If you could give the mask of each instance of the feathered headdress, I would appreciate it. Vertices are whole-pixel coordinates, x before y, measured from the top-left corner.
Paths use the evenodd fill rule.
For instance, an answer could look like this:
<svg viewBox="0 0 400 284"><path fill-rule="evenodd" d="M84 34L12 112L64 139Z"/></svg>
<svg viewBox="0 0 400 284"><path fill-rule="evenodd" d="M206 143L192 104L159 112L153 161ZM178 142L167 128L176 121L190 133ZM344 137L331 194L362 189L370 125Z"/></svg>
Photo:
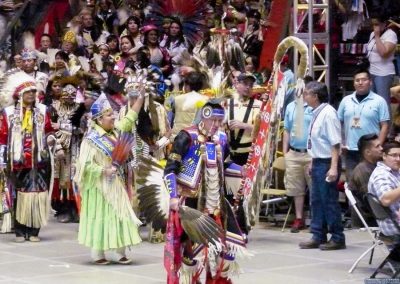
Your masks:
<svg viewBox="0 0 400 284"><path fill-rule="evenodd" d="M79 78L76 76L67 76L60 79L62 80L59 81L62 87L62 91L61 96L62 97L72 96L75 97L77 92L77 88L79 84Z"/></svg>
<svg viewBox="0 0 400 284"><path fill-rule="evenodd" d="M17 69L12 69L3 75L0 79L0 107L4 108L11 105L25 92L32 90L37 90L36 82L35 82L34 78L24 72Z"/></svg>
<svg viewBox="0 0 400 284"><path fill-rule="evenodd" d="M206 24L210 13L207 0L157 0L152 2L152 9L148 17L152 23L156 24L160 28L162 27L163 19L167 17L170 18L175 18L179 20L183 27L183 33L191 43L195 43L200 38L199 31L205 31L207 28Z"/></svg>
<svg viewBox="0 0 400 284"><path fill-rule="evenodd" d="M137 97L143 89L148 93L148 92L152 93L155 90L152 82L147 80L147 71L146 69L142 69L140 70L134 74L133 73L128 77L126 82L125 85L125 93L130 97Z"/></svg>

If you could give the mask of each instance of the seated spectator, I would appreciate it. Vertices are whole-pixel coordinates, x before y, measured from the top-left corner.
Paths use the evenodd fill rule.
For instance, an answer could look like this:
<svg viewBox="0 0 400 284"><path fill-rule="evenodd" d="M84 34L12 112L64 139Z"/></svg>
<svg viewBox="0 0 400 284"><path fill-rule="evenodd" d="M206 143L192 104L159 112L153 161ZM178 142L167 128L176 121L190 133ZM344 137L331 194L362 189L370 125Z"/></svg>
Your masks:
<svg viewBox="0 0 400 284"><path fill-rule="evenodd" d="M152 25L147 25L142 28L143 38L143 44L149 48L150 52L150 59L151 63L159 67L162 71L164 75L168 75L172 69L171 60L168 50L159 46L159 32L156 26Z"/></svg>
<svg viewBox="0 0 400 284"><path fill-rule="evenodd" d="M117 14L115 10L113 8L112 2L109 0L101 0L99 1L98 2L98 11L96 15L95 16L95 21L97 26L102 30L106 31L111 34L116 34L118 31L117 27L119 23Z"/></svg>
<svg viewBox="0 0 400 284"><path fill-rule="evenodd" d="M245 71L248 72L252 73L256 78L256 80L255 84L257 85L261 85L264 83L264 79L262 74L256 71L259 69L259 57L250 55L246 57L245 62Z"/></svg>
<svg viewBox="0 0 400 284"><path fill-rule="evenodd" d="M368 182L372 173L374 170L378 161L382 159L382 147L379 138L376 134L368 134L361 136L358 142L358 148L362 156L362 160L354 169L349 181L349 187L356 199L359 205L359 209L369 225L376 226L376 223L366 199L366 194L368 191ZM356 227L362 226L356 214L352 210L352 225Z"/></svg>
<svg viewBox="0 0 400 284"><path fill-rule="evenodd" d="M81 54L87 57L91 57L93 53L93 48L94 44L101 35L101 31L94 20L93 16L90 10L84 10L80 12L81 21L81 25L78 32L77 37L77 41L79 49Z"/></svg>
<svg viewBox="0 0 400 284"><path fill-rule="evenodd" d="M127 36L131 37L134 43L133 46L134 48L134 52L138 52L136 51L143 45L141 41L141 36L140 32L141 24L140 18L139 18L135 16L130 16L127 20L125 24L125 28L121 34L121 38L123 36Z"/></svg>
<svg viewBox="0 0 400 284"><path fill-rule="evenodd" d="M177 19L172 19L169 29L168 37L160 42L160 46L167 49L171 57L172 63L174 68L180 63L181 57L181 53L185 50L187 50L188 45L185 37L183 33L183 27L181 22Z"/></svg>
<svg viewBox="0 0 400 284"><path fill-rule="evenodd" d="M399 173L400 165L400 143L396 141L391 141L383 144L383 161L378 163L369 180L368 187L368 192L374 194L380 201L382 205L390 208L394 219L398 219L398 215L400 210L400 171ZM388 218L382 221L378 220L377 221L382 233L387 236L392 236L399 235L399 233L391 219Z"/></svg>
<svg viewBox="0 0 400 284"><path fill-rule="evenodd" d="M118 36L112 34L108 36L106 40L106 44L109 46L110 56L112 56L115 60L115 57L119 56L120 52L119 45L119 40Z"/></svg>
<svg viewBox="0 0 400 284"><path fill-rule="evenodd" d="M52 47L52 39L50 35L46 33L43 33L40 38L40 46L39 51L41 52L45 52L50 48Z"/></svg>
<svg viewBox="0 0 400 284"><path fill-rule="evenodd" d="M248 25L244 35L244 51L247 55L259 57L261 53L262 49L263 41L263 32L260 26L261 13L256 10L251 10L247 13L248 21Z"/></svg>

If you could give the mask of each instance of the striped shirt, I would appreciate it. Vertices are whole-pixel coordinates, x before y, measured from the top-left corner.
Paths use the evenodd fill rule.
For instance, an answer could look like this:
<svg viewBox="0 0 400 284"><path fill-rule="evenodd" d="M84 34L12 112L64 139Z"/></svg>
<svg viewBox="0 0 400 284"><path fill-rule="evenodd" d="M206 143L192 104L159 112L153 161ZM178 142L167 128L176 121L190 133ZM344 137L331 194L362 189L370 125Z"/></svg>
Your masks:
<svg viewBox="0 0 400 284"><path fill-rule="evenodd" d="M308 152L312 158L331 158L332 154L331 156L333 146L341 143L341 125L337 115L336 111L333 107L328 104L322 104L313 110L313 116L308 133Z"/></svg>
<svg viewBox="0 0 400 284"><path fill-rule="evenodd" d="M371 175L368 185L368 192L373 194L380 199L385 192L388 192L400 187L400 172L393 170L382 162L378 162L377 166ZM379 226L381 230L384 235L389 236L395 235L399 233L391 220L388 218L382 221L377 220ZM393 219L397 219L396 212L399 212L400 206L400 200L390 205Z"/></svg>

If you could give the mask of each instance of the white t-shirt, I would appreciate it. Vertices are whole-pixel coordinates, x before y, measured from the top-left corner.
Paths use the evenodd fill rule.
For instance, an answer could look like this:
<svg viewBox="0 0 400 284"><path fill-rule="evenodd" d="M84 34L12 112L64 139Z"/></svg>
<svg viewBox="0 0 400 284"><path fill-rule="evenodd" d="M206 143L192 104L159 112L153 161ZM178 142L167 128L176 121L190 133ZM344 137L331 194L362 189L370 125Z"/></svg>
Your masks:
<svg viewBox="0 0 400 284"><path fill-rule="evenodd" d="M378 54L375 40L373 31L370 36L369 43L367 47L367 52L370 63L370 67L369 72L374 75L379 76L385 76L395 74L395 68L393 63L394 57L394 52L387 58L383 58ZM395 44L397 44L398 41L396 33L392 30L388 29L381 35L381 39L383 43L388 42Z"/></svg>

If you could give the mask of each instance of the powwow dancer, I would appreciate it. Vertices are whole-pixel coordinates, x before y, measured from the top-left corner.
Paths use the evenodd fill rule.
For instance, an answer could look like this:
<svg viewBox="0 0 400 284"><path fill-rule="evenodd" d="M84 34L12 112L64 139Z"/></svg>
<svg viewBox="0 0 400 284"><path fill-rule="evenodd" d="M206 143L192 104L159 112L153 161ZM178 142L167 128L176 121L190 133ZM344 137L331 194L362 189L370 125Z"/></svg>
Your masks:
<svg viewBox="0 0 400 284"><path fill-rule="evenodd" d="M3 79L5 83L2 87L2 105L6 106L0 119L0 159L1 167L7 170L7 175L10 181L15 213L14 220L16 242L23 242L27 240L34 242L40 242L38 235L40 228L46 224L49 212L48 191L50 179L50 166L47 142L54 143L55 139L52 133L50 118L45 105L36 102L36 95L37 89L35 79L23 72L16 72L7 75Z"/></svg>
<svg viewBox="0 0 400 284"><path fill-rule="evenodd" d="M168 276L168 283L198 283L201 273L205 268L207 277L207 283L231 283L229 278L240 271L234 257L246 255L245 243L230 206L224 197L224 154L227 144L226 134L218 130L224 118L224 110L219 104L207 102L201 109L194 125L181 131L175 138L171 153L168 158L165 171L155 163L149 160L143 160L141 167L142 179L137 181L145 186L138 190L140 205L148 221L152 221L155 229L163 228L167 222L166 242L164 258L164 263ZM161 184L158 180L164 174L165 183Z"/></svg>
<svg viewBox="0 0 400 284"><path fill-rule="evenodd" d="M132 132L135 142L131 150L133 158L128 165L128 189L132 194L132 202L136 213L139 209L135 192L140 185L134 184L137 177L137 171L140 171L139 164L139 156L147 158L154 157L157 161L165 160L166 146L169 145L170 128L168 123L166 111L162 105L155 101L157 95L155 85L152 79L153 73L147 71L148 69L141 69L133 76L128 77L125 87L126 94L132 104L137 100L141 89L144 89L147 95L143 105L139 112L137 120L130 131ZM162 242L165 236L159 232L155 232L150 229L149 236L150 242ZM119 118L122 119L128 112L130 108L129 103L126 106L122 107L119 113Z"/></svg>
<svg viewBox="0 0 400 284"><path fill-rule="evenodd" d="M79 146L81 142L80 122L84 110L75 100L77 93L77 88L79 81L78 77L74 76L69 76L61 79L62 91L59 100L53 101L52 105L53 111L52 124L55 131L56 140L55 153L56 157L54 175L58 182L52 193L53 208L57 211L57 220L62 223L75 222L79 221L78 211L79 203L79 197L74 194L72 177L76 159L79 153Z"/></svg>
<svg viewBox="0 0 400 284"><path fill-rule="evenodd" d="M91 248L93 261L102 266L110 263L105 256L105 251L114 250L117 263L128 264L132 261L126 257L126 248L141 242L137 227L141 224L131 207L126 184L126 158L122 159L131 148L132 143L124 140L130 130L137 119L139 111L143 102L143 94L138 98L126 115L115 127L114 123L115 119L111 105L103 93L94 103L91 108L93 125L82 142L74 179L80 189L82 199L78 239L79 243Z"/></svg>

